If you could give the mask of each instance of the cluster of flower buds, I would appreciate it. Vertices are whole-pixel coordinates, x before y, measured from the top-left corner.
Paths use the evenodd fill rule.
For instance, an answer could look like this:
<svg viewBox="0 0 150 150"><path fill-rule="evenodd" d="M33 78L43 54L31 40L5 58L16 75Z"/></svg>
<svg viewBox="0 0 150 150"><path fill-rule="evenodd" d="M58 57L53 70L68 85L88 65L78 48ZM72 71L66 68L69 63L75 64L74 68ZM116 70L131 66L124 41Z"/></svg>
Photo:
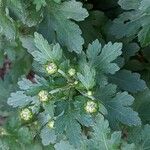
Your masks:
<svg viewBox="0 0 150 150"><path fill-rule="evenodd" d="M85 105L84 108L87 113L94 113L96 112L98 107L97 103L92 100L88 100ZM26 108L24 109L20 112L20 118L25 121L28 121L32 119L33 115L32 111L30 109ZM45 69L47 73L47 74L51 75L56 73L58 69L56 64L51 62L45 65ZM49 92L46 90L42 90L38 93L38 97L41 102L47 102L50 98ZM73 68L70 68L68 71L68 75L71 77L75 76L76 72L77 71ZM54 126L54 121L52 120L53 121L49 121L47 125L49 128L53 128ZM93 94L93 92L89 90L88 92L87 90L87 96L89 96L89 99ZM78 85L79 81L77 80L76 79L73 83L74 85Z"/></svg>

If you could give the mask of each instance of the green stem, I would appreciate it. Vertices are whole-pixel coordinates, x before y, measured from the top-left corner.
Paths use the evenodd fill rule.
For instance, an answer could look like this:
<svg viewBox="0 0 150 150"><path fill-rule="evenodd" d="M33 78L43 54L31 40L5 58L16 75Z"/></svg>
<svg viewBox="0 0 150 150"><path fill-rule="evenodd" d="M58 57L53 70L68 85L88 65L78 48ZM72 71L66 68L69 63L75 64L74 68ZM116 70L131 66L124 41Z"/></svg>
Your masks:
<svg viewBox="0 0 150 150"><path fill-rule="evenodd" d="M68 80L70 80L66 73L63 71L59 69L58 68L58 73L59 73Z"/></svg>
<svg viewBox="0 0 150 150"><path fill-rule="evenodd" d="M74 91L73 90L75 89L71 88L70 87L68 99L69 101L68 100L69 104L69 110L72 110L71 106L71 102L73 98L73 93Z"/></svg>
<svg viewBox="0 0 150 150"><path fill-rule="evenodd" d="M52 94L55 94L59 92L67 90L71 88L70 85L66 85L68 86L65 86L61 88L57 88L53 90L52 90L48 93Z"/></svg>
<svg viewBox="0 0 150 150"><path fill-rule="evenodd" d="M88 93L85 93L79 90L77 90L78 92L84 96L89 98L90 99L95 100L95 97L94 96L90 96L86 94Z"/></svg>

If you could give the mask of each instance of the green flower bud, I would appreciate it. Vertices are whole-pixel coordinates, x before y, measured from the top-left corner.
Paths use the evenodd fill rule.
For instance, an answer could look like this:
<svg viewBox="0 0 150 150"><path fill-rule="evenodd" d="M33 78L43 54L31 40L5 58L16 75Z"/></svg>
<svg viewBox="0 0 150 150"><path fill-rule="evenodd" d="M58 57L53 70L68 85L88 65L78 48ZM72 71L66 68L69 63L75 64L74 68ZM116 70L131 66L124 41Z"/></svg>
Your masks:
<svg viewBox="0 0 150 150"><path fill-rule="evenodd" d="M49 95L47 91L43 90L41 91L40 91L38 95L39 99L41 102L45 102L48 101L49 96L48 98Z"/></svg>
<svg viewBox="0 0 150 150"><path fill-rule="evenodd" d="M68 73L70 76L74 76L76 74L76 70L72 68L68 70Z"/></svg>
<svg viewBox="0 0 150 150"><path fill-rule="evenodd" d="M54 120L50 121L49 121L47 125L50 129L54 128Z"/></svg>
<svg viewBox="0 0 150 150"><path fill-rule="evenodd" d="M57 72L57 65L54 63L49 63L45 66L47 67L45 68L48 74L51 75Z"/></svg>
<svg viewBox="0 0 150 150"><path fill-rule="evenodd" d="M8 134L6 130L2 127L0 127L0 136L3 136Z"/></svg>
<svg viewBox="0 0 150 150"><path fill-rule="evenodd" d="M75 80L74 85L76 85L80 82L76 81Z"/></svg>
<svg viewBox="0 0 150 150"><path fill-rule="evenodd" d="M99 107L96 105L98 104L93 101L88 101L86 104L85 109L87 113L93 113L97 111L97 107Z"/></svg>
<svg viewBox="0 0 150 150"><path fill-rule="evenodd" d="M87 94L88 96L92 96L93 94L93 92L92 91L88 91Z"/></svg>
<svg viewBox="0 0 150 150"><path fill-rule="evenodd" d="M36 121L34 122L33 123L34 126L38 126L38 122Z"/></svg>
<svg viewBox="0 0 150 150"><path fill-rule="evenodd" d="M25 121L28 121L32 119L33 115L31 111L27 108L23 109L20 113L20 118Z"/></svg>

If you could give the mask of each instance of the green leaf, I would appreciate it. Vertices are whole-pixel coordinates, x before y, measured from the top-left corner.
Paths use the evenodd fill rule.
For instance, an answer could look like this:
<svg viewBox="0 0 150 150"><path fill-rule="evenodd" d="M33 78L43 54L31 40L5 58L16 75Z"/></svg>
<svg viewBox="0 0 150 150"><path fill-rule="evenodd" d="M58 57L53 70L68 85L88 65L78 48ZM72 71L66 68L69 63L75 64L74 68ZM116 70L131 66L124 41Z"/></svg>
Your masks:
<svg viewBox="0 0 150 150"><path fill-rule="evenodd" d="M134 43L125 44L124 47L123 51L123 55L126 61L130 61L129 60L131 57L136 55L136 54L140 49L139 45L138 44L133 42Z"/></svg>
<svg viewBox="0 0 150 150"><path fill-rule="evenodd" d="M34 101L35 98L33 97L28 96L24 94L24 91L18 91L15 93L11 93L11 97L7 99L9 100L7 101L8 105L9 105L15 108L16 107L23 107L27 105L33 101Z"/></svg>
<svg viewBox="0 0 150 150"><path fill-rule="evenodd" d="M59 3L62 1L60 0L53 0L54 2Z"/></svg>
<svg viewBox="0 0 150 150"><path fill-rule="evenodd" d="M32 144L27 144L26 143L25 148L24 150L28 149L26 150L45 150L47 149L43 149L43 147L41 143L40 144L38 140L37 142L33 142ZM53 149L48 149L51 150Z"/></svg>
<svg viewBox="0 0 150 150"><path fill-rule="evenodd" d="M75 146L79 146L81 143L82 138L81 135L81 129L80 124L76 121L78 120L74 120L76 119L71 117L73 116L69 116L68 120L67 118L66 127L66 136L68 137L70 144L71 144Z"/></svg>
<svg viewBox="0 0 150 150"><path fill-rule="evenodd" d="M105 73L109 73L114 74L117 70L118 72L119 68L117 64L112 62L116 59L116 58L122 54L121 50L122 48L122 44L120 43L115 43L113 44L110 42L107 44L102 48L101 49L101 45L97 40L95 41L91 44L89 46L87 52L87 56L89 60L89 63L96 66L97 69L101 72Z"/></svg>
<svg viewBox="0 0 150 150"><path fill-rule="evenodd" d="M96 65L100 65L99 70L103 72L108 73L114 74L115 72L119 70L119 67L116 65L118 64L112 63L116 58L122 54L121 50L122 48L122 44L120 43L116 43L112 44L110 41L108 44L104 46L99 57L99 63Z"/></svg>
<svg viewBox="0 0 150 150"><path fill-rule="evenodd" d="M97 96L98 98L99 96L99 100L102 101L107 101L116 95L116 92L117 86L112 84L107 84L109 85L106 85L97 89L95 93Z"/></svg>
<svg viewBox="0 0 150 150"><path fill-rule="evenodd" d="M19 88L24 91L28 94L30 95L34 95L38 94L39 91L44 88L45 89L47 87L49 87L49 83L43 78L36 75L34 77L34 83L30 81L30 80L23 77L20 81L18 81Z"/></svg>
<svg viewBox="0 0 150 150"><path fill-rule="evenodd" d="M49 101L48 103L44 104L43 103L43 108L44 108L46 113L50 115L51 118L54 117L54 110L55 106L54 101Z"/></svg>
<svg viewBox="0 0 150 150"><path fill-rule="evenodd" d="M51 144L49 143L54 144L56 140L55 130L54 132L54 130L47 127L44 127L41 131L40 137L41 137L43 145L46 145L44 146Z"/></svg>
<svg viewBox="0 0 150 150"><path fill-rule="evenodd" d="M8 118L6 126L6 130L7 129L12 133L14 133L15 130L15 135L17 130L18 132L18 128L19 129L21 125L20 119L17 115L16 117L16 111L15 113L11 113L13 114Z"/></svg>
<svg viewBox="0 0 150 150"><path fill-rule="evenodd" d="M133 104L134 98L126 92L116 94L116 86L111 84L97 90L96 94L97 96L97 100L102 101L108 112L107 116L109 121L110 121L110 125L114 127L118 127L117 126L118 121L124 124L126 124L130 126L135 125L140 125L141 123L141 121L139 117L138 118L138 113L132 110L131 105Z"/></svg>
<svg viewBox="0 0 150 150"><path fill-rule="evenodd" d="M130 144L129 144L125 142L124 141L121 147L121 150L136 150L135 144L134 143Z"/></svg>
<svg viewBox="0 0 150 150"><path fill-rule="evenodd" d="M150 28L148 24L147 26L143 26L145 27L138 33L138 39L142 46L145 47L149 45L150 43Z"/></svg>
<svg viewBox="0 0 150 150"><path fill-rule="evenodd" d="M41 21L41 12L39 11L37 12L34 6L33 4L32 6L32 1L28 1L12 0L8 0L7 3L8 8L12 11L15 16L16 19L20 21L23 21L21 22L29 27L35 26L35 25Z"/></svg>
<svg viewBox="0 0 150 150"><path fill-rule="evenodd" d="M117 18L113 21L113 25L110 28L112 35L119 39L122 38L128 38L130 41L138 36L138 39L141 44L142 47L145 47L149 45L150 42L149 29L150 31L149 27L150 23L149 18L150 11L149 13L150 3L148 0L139 0L131 1L120 0L119 3L121 6L127 10L129 10L124 12ZM132 10L131 12L130 10L131 8Z"/></svg>
<svg viewBox="0 0 150 150"><path fill-rule="evenodd" d="M46 37L51 41L53 41L55 37L55 33L56 31L57 38L60 44L67 47L69 51L73 51L77 53L80 53L82 49L82 45L84 44L84 41L82 37L81 36L82 33L78 25L76 24L72 21L71 20L79 21L83 21L88 15L88 11L87 13L86 9L82 8L82 3L78 2L74 1L76 0L66 1L64 2L59 4L49 0L49 2L46 11L46 16L44 20L40 26L40 31L45 34Z"/></svg>
<svg viewBox="0 0 150 150"><path fill-rule="evenodd" d="M128 37L128 38L132 36L134 36L138 33L139 29L141 26L139 22L140 16L141 14L140 13L135 11L133 11L129 12L125 13L125 12L119 16L119 17L114 20L111 27L110 28L110 33L116 37L118 39L120 39L124 37ZM131 22L127 20L132 20L132 22Z"/></svg>
<svg viewBox="0 0 150 150"><path fill-rule="evenodd" d="M18 137L21 142L25 144L30 144L33 138L31 134L31 133L27 127L23 127L19 129L18 132Z"/></svg>
<svg viewBox="0 0 150 150"><path fill-rule="evenodd" d="M113 98L109 101L105 102L105 105L108 111L108 117L112 124L115 125L115 123L117 120L123 123L123 124L127 124L128 126L132 126L132 125L136 126L141 124L141 121L139 117L138 118L138 113L132 110L132 108L130 106L133 104L134 98L126 92L122 92L124 93L119 93Z"/></svg>
<svg viewBox="0 0 150 150"><path fill-rule="evenodd" d="M99 58L97 57L100 53L102 48L101 43L97 40L96 40L91 43L93 44L89 44L88 48L86 54L87 52L87 56L89 60L91 65L96 65L97 62Z"/></svg>
<svg viewBox="0 0 150 150"><path fill-rule="evenodd" d="M150 1L148 0L142 0L139 7L140 10L143 11L147 10L150 6Z"/></svg>
<svg viewBox="0 0 150 150"><path fill-rule="evenodd" d="M77 73L78 78L86 88L86 89L90 89L94 87L95 83L95 77L96 73L94 68L89 67L88 64L84 64L82 70L83 68L82 73L77 72L79 73Z"/></svg>
<svg viewBox="0 0 150 150"><path fill-rule="evenodd" d="M96 121L93 127L93 132L90 133L92 137L91 138L88 142L88 149L92 150L93 148L97 149L108 150L119 150L119 147L121 143L121 132L115 132L111 134L110 127L109 129L109 124L107 120L104 120L104 117L102 115L98 114L97 118L96 116Z"/></svg>
<svg viewBox="0 0 150 150"><path fill-rule="evenodd" d="M2 112L1 113L5 112L4 113L6 112L4 111L8 111L10 110L10 106L9 108L7 104L7 100L9 97L11 92L15 91L17 88L17 84L12 81L10 76L9 75L5 75L4 80L1 79L0 82L0 108Z"/></svg>
<svg viewBox="0 0 150 150"><path fill-rule="evenodd" d="M122 70L118 72L115 75L109 76L110 81L115 84L119 86L119 88L121 88L123 90L133 93L135 93L139 91L142 91L147 88L146 84L144 80L140 79L140 74L136 73L132 73L131 71L126 70Z"/></svg>
<svg viewBox="0 0 150 150"><path fill-rule="evenodd" d="M69 141L69 143L76 147L79 147L80 146L82 141L81 132L81 127L80 125L76 119L75 113L74 115L73 112L68 112L68 113L57 118L56 123L55 121L56 132L57 134L61 134L65 131L66 134L65 134L67 138Z"/></svg>
<svg viewBox="0 0 150 150"><path fill-rule="evenodd" d="M136 150L149 150L150 144L150 133L149 135L150 131L150 125L146 124L148 125L146 125L142 128L143 127L137 127L132 130L130 130L129 135L129 140L130 142L134 142L136 146Z"/></svg>
<svg viewBox="0 0 150 150"><path fill-rule="evenodd" d="M84 126L89 127L93 125L94 121L92 117L93 116L91 116L88 114L80 114L77 119L78 119L79 122Z"/></svg>
<svg viewBox="0 0 150 150"><path fill-rule="evenodd" d="M0 149L3 150L9 150L9 145L8 144L5 140L1 139L0 140Z"/></svg>
<svg viewBox="0 0 150 150"><path fill-rule="evenodd" d="M47 62L60 60L62 56L62 50L59 45L60 44L52 45L54 44L50 45L48 44L47 40L44 39L43 36L37 33L33 34L35 35L35 40L34 38L35 45L38 49L38 51L32 51L31 53L36 61L37 61L42 64L46 64Z"/></svg>
<svg viewBox="0 0 150 150"><path fill-rule="evenodd" d="M30 36L25 36L20 38L21 41L24 48L26 48L30 54L34 57L34 59L40 63L40 64L44 64L51 61L59 61L62 57L62 50L59 44L58 43L56 44L51 44L51 46L45 38L44 40L44 37L40 34L36 32L34 34L34 38Z"/></svg>
<svg viewBox="0 0 150 150"><path fill-rule="evenodd" d="M37 141L37 140L32 142L32 145L30 140L30 143L25 143L27 144L22 143L22 139L16 137L16 135L12 137L8 136L4 137L0 139L0 149L3 150L20 150L20 148L23 150L45 150L47 149L43 148L42 144ZM21 136L23 136L22 134Z"/></svg>
<svg viewBox="0 0 150 150"><path fill-rule="evenodd" d="M38 119L40 126L46 126L44 125L48 123L48 121L54 116L50 116L50 113L48 113L45 111L41 113L40 113L38 117ZM44 109L45 109L45 108L44 107Z"/></svg>
<svg viewBox="0 0 150 150"><path fill-rule="evenodd" d="M35 45L34 38L31 36L21 36L20 39L21 43L22 41L22 46L27 49L29 53L32 53L34 51L38 51L38 49Z"/></svg>
<svg viewBox="0 0 150 150"><path fill-rule="evenodd" d="M126 10L128 10L137 9L140 4L141 0L119 0L118 3L121 7L122 8Z"/></svg>
<svg viewBox="0 0 150 150"><path fill-rule="evenodd" d="M82 31L82 35L85 41L85 44L84 45L86 46L94 40L97 39L101 41L103 43L104 43L103 39L101 38L103 38L100 30L105 24L107 22L107 18L104 13L104 12L96 10L91 10L93 11L89 11L89 17L87 17L84 21L80 22L79 21L79 25Z"/></svg>
<svg viewBox="0 0 150 150"><path fill-rule="evenodd" d="M0 51L0 68L2 68L4 63L5 58L4 53L3 51ZM1 44L1 43L0 42L0 44Z"/></svg>
<svg viewBox="0 0 150 150"><path fill-rule="evenodd" d="M61 141L58 143L54 145L56 146L54 146L56 150L77 150L71 145L70 145L68 141Z"/></svg>
<svg viewBox="0 0 150 150"><path fill-rule="evenodd" d="M135 99L135 102L134 107L137 112L138 112L141 119L143 123L150 123L150 116L149 118L150 111L149 106L150 108L150 90L148 89L144 90L143 92L139 92L134 95Z"/></svg>
<svg viewBox="0 0 150 150"><path fill-rule="evenodd" d="M16 33L16 31L14 23L10 18L9 16L6 16L6 14L0 10L0 33L6 36L8 40L9 39L10 40L15 39Z"/></svg>
<svg viewBox="0 0 150 150"><path fill-rule="evenodd" d="M39 11L40 10L42 6L46 6L46 1L44 0L34 0L33 3L34 4L36 5L36 11Z"/></svg>
<svg viewBox="0 0 150 150"><path fill-rule="evenodd" d="M35 85L28 79L24 78L21 79L23 80L18 81L19 88L22 90L28 90L33 86Z"/></svg>

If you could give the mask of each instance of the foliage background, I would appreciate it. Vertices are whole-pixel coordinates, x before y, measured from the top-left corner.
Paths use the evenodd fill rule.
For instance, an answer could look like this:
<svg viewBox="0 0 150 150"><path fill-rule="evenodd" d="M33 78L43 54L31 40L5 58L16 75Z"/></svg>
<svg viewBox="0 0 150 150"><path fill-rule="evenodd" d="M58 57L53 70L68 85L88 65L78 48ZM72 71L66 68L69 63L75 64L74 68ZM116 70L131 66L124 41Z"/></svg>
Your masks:
<svg viewBox="0 0 150 150"><path fill-rule="evenodd" d="M5 150L16 150L20 149L28 150L32 149L45 150L49 149L64 150L94 150L126 150L150 150L150 144L150 67L150 17L150 0L82 0L78 1L72 0L0 0L0 99L0 149ZM55 61L65 71L73 66L78 72L77 78L83 85L81 89L84 92L89 89L94 91L97 102L100 108L97 114L85 114L82 107L87 99L77 93L73 103L79 110L76 112L66 112L68 101L60 102L55 100L43 106L45 111L37 110L33 108L39 118L27 123L20 120L19 115L21 109L28 106L28 102L34 102L34 106L40 106L38 102L33 100L33 95L42 88L51 89L62 86L63 81L59 75L60 80L54 82L53 88L48 85L52 82L43 71L42 65L50 59ZM49 129L45 125L50 118L52 115L56 120L55 127L56 131ZM59 111L55 114L53 114L54 105L58 106ZM67 113L61 117L58 115L62 110ZM30 95L25 96L22 91L29 92ZM59 93L55 98L60 100ZM60 134L59 131L66 130ZM36 84L32 83L36 80ZM56 44L59 43L60 47Z"/></svg>

